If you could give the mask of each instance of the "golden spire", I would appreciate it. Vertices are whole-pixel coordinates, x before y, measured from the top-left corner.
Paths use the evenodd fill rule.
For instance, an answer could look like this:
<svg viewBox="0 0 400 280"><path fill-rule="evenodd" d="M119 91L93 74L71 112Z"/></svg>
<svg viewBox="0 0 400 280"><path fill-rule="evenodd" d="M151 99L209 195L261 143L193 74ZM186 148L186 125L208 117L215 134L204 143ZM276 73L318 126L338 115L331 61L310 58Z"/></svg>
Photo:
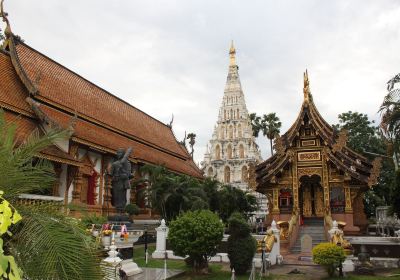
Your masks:
<svg viewBox="0 0 400 280"><path fill-rule="evenodd" d="M304 73L304 84L303 91L304 97L304 101L308 102L311 98L310 99L311 94L309 86L309 81L307 69L306 70Z"/></svg>
<svg viewBox="0 0 400 280"><path fill-rule="evenodd" d="M231 42L231 46L229 51L230 59L230 66L235 66L236 64L235 56L236 52L233 42L233 39Z"/></svg>

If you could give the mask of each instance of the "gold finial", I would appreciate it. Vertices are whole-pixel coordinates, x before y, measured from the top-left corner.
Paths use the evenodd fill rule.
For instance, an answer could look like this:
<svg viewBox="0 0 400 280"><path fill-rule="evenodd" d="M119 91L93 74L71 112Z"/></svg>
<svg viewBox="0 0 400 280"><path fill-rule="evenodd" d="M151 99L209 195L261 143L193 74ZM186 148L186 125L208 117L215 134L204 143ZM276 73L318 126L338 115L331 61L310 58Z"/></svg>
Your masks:
<svg viewBox="0 0 400 280"><path fill-rule="evenodd" d="M229 51L230 59L230 66L232 66L236 65L236 62L235 57L236 51L233 43L233 39L231 42L231 46Z"/></svg>
<svg viewBox="0 0 400 280"><path fill-rule="evenodd" d="M309 86L309 81L307 68L306 71L304 73L304 85L303 90L304 96L304 100L308 102L310 99L311 94Z"/></svg>

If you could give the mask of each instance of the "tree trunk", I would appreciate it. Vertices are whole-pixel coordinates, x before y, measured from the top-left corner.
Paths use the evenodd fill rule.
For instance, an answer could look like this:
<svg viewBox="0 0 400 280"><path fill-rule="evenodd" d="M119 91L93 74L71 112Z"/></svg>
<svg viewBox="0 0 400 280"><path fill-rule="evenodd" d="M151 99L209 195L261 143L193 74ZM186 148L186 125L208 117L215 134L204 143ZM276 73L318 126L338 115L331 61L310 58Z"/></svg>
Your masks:
<svg viewBox="0 0 400 280"><path fill-rule="evenodd" d="M274 139L270 138L270 144L271 152L271 156L273 156L274 155L273 150L273 145L272 140Z"/></svg>

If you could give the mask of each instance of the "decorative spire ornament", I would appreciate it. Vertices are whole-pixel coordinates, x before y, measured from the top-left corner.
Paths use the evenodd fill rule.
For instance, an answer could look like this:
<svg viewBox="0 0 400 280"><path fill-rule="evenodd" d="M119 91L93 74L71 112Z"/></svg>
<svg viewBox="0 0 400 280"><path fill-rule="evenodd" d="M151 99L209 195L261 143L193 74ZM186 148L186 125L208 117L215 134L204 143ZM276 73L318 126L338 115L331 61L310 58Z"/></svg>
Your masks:
<svg viewBox="0 0 400 280"><path fill-rule="evenodd" d="M308 72L306 68L306 72L305 70L303 77L304 75L304 84L303 91L304 97L304 101L309 102L311 99L311 94L309 86L309 83Z"/></svg>
<svg viewBox="0 0 400 280"><path fill-rule="evenodd" d="M231 42L231 46L229 51L230 59L230 66L236 66L236 60L235 56L236 54L236 50L233 43L233 39Z"/></svg>

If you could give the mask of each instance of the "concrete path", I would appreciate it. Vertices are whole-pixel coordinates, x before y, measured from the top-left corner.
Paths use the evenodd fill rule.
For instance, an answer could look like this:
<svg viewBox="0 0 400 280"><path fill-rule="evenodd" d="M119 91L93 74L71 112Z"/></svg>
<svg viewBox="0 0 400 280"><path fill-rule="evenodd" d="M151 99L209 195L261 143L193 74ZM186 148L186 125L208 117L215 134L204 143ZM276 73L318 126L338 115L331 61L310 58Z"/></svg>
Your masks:
<svg viewBox="0 0 400 280"><path fill-rule="evenodd" d="M156 268L142 268L143 272L134 276L128 278L128 280L163 280L164 278L164 269ZM184 273L185 272L181 270L167 269L167 279Z"/></svg>
<svg viewBox="0 0 400 280"><path fill-rule="evenodd" d="M311 265L281 265L277 266L273 266L270 271L271 274L278 275L286 275L289 277L286 279L322 279L328 277L327 273L326 272L321 266ZM300 274L291 274L290 272L294 271L295 270L296 270L300 272Z"/></svg>

